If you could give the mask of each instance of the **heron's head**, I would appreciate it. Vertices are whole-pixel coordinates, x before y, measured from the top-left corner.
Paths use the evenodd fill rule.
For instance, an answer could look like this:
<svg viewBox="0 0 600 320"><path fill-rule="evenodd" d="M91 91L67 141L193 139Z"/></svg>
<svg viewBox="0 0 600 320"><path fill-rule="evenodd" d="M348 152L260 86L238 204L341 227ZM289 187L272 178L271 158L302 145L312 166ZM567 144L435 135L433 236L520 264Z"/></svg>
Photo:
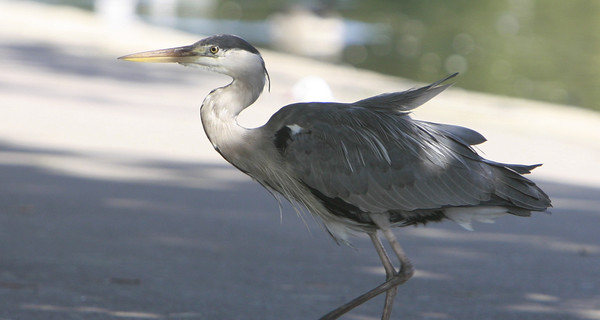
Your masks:
<svg viewBox="0 0 600 320"><path fill-rule="evenodd" d="M197 66L212 71L228 75L235 79L242 78L253 80L260 79L264 85L265 80L269 77L263 60L258 50L253 46L243 39L233 35L224 34L212 36L201 40L191 45L179 47L141 52L119 57L119 59L140 62L177 63L188 66Z"/></svg>

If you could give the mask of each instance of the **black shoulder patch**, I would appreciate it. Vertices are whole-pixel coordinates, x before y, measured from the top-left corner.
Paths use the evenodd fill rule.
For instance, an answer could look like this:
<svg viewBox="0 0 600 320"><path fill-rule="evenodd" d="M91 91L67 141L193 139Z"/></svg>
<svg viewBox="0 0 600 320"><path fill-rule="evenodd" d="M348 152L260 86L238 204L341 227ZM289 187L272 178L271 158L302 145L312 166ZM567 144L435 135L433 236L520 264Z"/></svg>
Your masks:
<svg viewBox="0 0 600 320"><path fill-rule="evenodd" d="M282 154L284 153L288 145L289 141L291 141L291 130L288 126L284 126L276 132L274 136L274 145L281 155Z"/></svg>
<svg viewBox="0 0 600 320"><path fill-rule="evenodd" d="M199 41L195 44L204 45L214 45L219 47L224 50L233 49L242 49L250 52L255 54L259 54L259 51L253 46L245 40L241 38L234 35L226 34L220 34L222 35L217 35L206 38Z"/></svg>

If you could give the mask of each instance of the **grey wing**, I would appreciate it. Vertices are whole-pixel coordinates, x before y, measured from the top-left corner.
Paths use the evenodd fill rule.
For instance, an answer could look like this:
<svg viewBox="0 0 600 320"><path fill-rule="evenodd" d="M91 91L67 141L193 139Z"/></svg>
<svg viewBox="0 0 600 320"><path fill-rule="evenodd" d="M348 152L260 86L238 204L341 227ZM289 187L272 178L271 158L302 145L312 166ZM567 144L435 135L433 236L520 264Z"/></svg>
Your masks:
<svg viewBox="0 0 600 320"><path fill-rule="evenodd" d="M280 141L278 149L289 168L332 213L368 224L368 213L383 212L397 213L404 221L422 221L421 216L429 216L438 219L442 208L487 205L507 206L512 214L526 215L531 211L545 210L549 203L547 196L533 183L519 174L530 170L536 166L507 165L488 161L480 157L470 146L486 140L481 135L472 130L461 127L416 121L403 114L378 112L351 105L313 105L298 106L294 116L288 117L286 134L278 131L285 141Z"/></svg>
<svg viewBox="0 0 600 320"><path fill-rule="evenodd" d="M458 75L458 73L454 73L440 80L426 86L421 87L400 92L386 93L358 101L352 104L354 106L367 108L373 110L379 109L388 112L393 110L399 112L408 112L420 106L451 86L453 84L441 85L440 84Z"/></svg>

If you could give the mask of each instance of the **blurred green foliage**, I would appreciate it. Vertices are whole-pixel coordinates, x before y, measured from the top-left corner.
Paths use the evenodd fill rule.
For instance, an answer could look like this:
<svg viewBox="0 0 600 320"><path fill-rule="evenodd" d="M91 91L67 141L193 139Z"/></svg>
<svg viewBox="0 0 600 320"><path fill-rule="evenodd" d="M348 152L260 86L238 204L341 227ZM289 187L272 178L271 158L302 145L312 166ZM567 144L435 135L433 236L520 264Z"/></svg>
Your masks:
<svg viewBox="0 0 600 320"><path fill-rule="evenodd" d="M398 1L370 0L354 2L356 6L342 12L346 18L387 24L390 30L389 41L382 41L380 45L369 46L367 58L357 62L357 66L389 74L405 76L425 82L429 82L456 70L462 73L456 85L468 89L579 106L600 110L600 1L576 0L565 1L555 0L450 1L440 0L408 0ZM352 48L348 48L347 54L351 55Z"/></svg>
<svg viewBox="0 0 600 320"><path fill-rule="evenodd" d="M347 46L343 53L342 62L383 73L427 82L431 82L453 72L461 72L456 85L467 89L565 104L600 110L600 1L594 0L330 0L257 0L203 1L203 6L194 0L178 0L179 16L187 18L201 17L205 18L253 21L265 21L275 12L297 5L325 8L347 20L360 21L378 26L377 31L363 44ZM93 9L93 0L45 0L51 3L70 4ZM150 0L140 0L137 8L143 8Z"/></svg>
<svg viewBox="0 0 600 320"><path fill-rule="evenodd" d="M479 1L465 0L339 0L325 2L331 10L340 14L346 19L367 22L383 26L381 34L374 34L371 44L346 47L343 58L346 63L383 73L410 78L424 82L430 82L455 71L462 72L456 85L467 89L578 106L600 111L600 0L486 0ZM298 1L265 0L238 1L246 19L266 19L266 12L271 12ZM316 5L316 1L303 1L307 6Z"/></svg>

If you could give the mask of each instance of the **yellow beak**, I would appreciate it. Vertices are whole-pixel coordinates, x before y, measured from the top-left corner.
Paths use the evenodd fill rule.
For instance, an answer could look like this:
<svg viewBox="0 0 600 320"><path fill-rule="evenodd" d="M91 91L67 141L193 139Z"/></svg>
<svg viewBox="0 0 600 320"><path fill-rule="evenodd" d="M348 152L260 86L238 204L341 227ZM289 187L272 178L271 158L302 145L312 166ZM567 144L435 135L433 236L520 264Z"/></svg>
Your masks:
<svg viewBox="0 0 600 320"><path fill-rule="evenodd" d="M163 63L167 63L171 62L176 63L191 63L197 60L198 56L202 55L202 53L197 51L194 46L183 46L174 48L154 50L131 54L120 57L118 59L129 61L140 62Z"/></svg>

